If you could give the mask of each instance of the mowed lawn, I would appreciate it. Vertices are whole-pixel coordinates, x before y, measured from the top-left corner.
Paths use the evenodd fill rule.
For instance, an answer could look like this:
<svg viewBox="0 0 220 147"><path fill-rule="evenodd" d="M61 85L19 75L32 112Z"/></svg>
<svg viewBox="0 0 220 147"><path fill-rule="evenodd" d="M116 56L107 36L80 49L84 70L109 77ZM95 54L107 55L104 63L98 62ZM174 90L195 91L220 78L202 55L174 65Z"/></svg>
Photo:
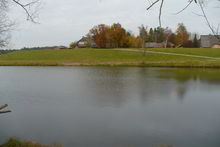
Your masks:
<svg viewBox="0 0 220 147"><path fill-rule="evenodd" d="M85 66L94 65L106 65L117 66L121 65L126 66L148 66L171 67L220 67L220 60L216 60L199 58L170 55L156 54L148 53L144 54L143 51L137 52L124 50L110 49L67 49L65 50L29 50L16 51L8 54L0 55L0 65L9 66L64 66L87 65ZM159 51L176 53L198 55L214 57L220 57L220 49L150 49L154 51Z"/></svg>
<svg viewBox="0 0 220 147"><path fill-rule="evenodd" d="M220 57L220 49L218 48L166 48L168 49L164 48L156 48L154 49L149 49L147 50L154 51L164 52L171 53L176 53L180 54L195 55L203 56L214 57Z"/></svg>

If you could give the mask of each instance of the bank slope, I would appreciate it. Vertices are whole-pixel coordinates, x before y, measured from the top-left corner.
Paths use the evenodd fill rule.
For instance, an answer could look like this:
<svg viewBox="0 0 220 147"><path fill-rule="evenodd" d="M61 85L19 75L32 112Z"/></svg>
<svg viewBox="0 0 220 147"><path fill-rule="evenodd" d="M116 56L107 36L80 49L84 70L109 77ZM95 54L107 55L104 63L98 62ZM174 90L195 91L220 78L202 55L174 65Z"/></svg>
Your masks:
<svg viewBox="0 0 220 147"><path fill-rule="evenodd" d="M98 65L113 66L138 66L173 67L220 67L220 60L216 60L199 58L172 55L160 54L149 53L145 53L141 51L136 52L127 50L107 49L75 49L71 50L67 49L65 50L28 50L16 51L8 54L0 55L0 65L3 66L83 66L94 66Z"/></svg>

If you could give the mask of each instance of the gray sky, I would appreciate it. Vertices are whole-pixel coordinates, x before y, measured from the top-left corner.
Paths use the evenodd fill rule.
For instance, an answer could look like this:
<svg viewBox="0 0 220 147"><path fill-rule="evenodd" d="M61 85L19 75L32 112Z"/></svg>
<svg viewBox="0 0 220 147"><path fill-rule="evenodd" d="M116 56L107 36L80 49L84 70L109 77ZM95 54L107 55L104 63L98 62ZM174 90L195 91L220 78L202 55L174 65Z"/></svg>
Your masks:
<svg viewBox="0 0 220 147"><path fill-rule="evenodd" d="M84 34L85 36L93 26L100 24L106 24L110 25L113 23L121 23L126 29L131 31L137 35L138 33L138 26L143 24L149 27L158 27L158 6L148 11L146 11L148 4L147 0L61 0L42 0L42 7L39 13L39 20L40 24L34 24L25 21L25 14L19 7L10 9L11 18L15 20L17 25L15 29L12 33L12 36L10 48L17 48L37 46L69 45L73 41L80 39ZM174 30L179 22L183 22L190 32L202 34L209 34L210 32L203 18L196 16L192 12L200 13L199 7L194 4L187 10L178 15L173 14L182 8L187 4L188 0L165 0L162 19L163 27L168 27ZM220 23L220 8L215 8L220 6L220 2L216 2L216 0L210 0L206 7L207 13L212 24L216 26Z"/></svg>

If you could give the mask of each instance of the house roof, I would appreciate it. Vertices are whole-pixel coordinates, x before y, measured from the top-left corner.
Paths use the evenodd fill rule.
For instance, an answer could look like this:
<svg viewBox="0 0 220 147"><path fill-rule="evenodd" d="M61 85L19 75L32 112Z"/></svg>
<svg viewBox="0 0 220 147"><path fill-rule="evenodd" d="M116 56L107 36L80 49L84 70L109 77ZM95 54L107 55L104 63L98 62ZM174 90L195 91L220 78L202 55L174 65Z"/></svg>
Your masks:
<svg viewBox="0 0 220 147"><path fill-rule="evenodd" d="M201 35L201 47L211 47L216 44L220 44L220 35L215 36L213 35Z"/></svg>
<svg viewBox="0 0 220 147"><path fill-rule="evenodd" d="M76 43L88 41L88 37L84 37L84 36Z"/></svg>
<svg viewBox="0 0 220 147"><path fill-rule="evenodd" d="M86 37L83 36L80 40L76 42L78 47L86 47L86 43L91 43L92 47L95 47L93 48L97 47L95 42L92 38Z"/></svg>

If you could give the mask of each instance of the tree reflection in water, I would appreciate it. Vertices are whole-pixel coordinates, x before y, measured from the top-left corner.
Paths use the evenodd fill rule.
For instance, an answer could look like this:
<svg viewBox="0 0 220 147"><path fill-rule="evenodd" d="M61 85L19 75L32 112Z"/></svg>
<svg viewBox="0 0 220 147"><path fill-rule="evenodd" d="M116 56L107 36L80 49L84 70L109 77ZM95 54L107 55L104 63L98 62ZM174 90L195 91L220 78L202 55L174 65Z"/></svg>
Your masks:
<svg viewBox="0 0 220 147"><path fill-rule="evenodd" d="M85 85L86 89L92 89L91 91L87 91L92 102L102 107L108 106L115 107L120 107L129 102L140 100L138 101L142 104L146 104L147 102L159 100L168 100L171 98L176 98L179 100L183 100L186 96L187 92L193 89L197 88L198 85L194 83L204 83L209 85L216 84L220 84L220 78L218 75L220 74L220 70L210 69L206 70L202 69L194 69L158 68L141 68L119 67L109 67L103 68L97 68L91 72L88 76L89 77L86 81Z"/></svg>

